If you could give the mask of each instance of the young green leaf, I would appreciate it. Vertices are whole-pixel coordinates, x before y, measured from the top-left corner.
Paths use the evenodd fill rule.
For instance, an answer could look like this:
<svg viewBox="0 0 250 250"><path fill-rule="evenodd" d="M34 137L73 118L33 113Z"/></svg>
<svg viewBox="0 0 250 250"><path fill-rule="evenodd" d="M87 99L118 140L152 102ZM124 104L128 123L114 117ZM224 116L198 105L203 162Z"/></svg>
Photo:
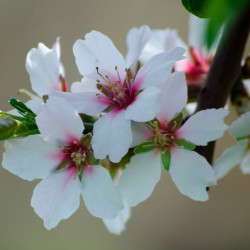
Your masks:
<svg viewBox="0 0 250 250"><path fill-rule="evenodd" d="M207 8L205 8L207 4L210 0L182 0L182 3L185 8L191 13L197 16L198 17L203 18L207 18L208 16L205 10Z"/></svg>
<svg viewBox="0 0 250 250"><path fill-rule="evenodd" d="M0 118L0 140L4 140L14 135L16 129L18 126L18 125L17 121L12 118L8 116L1 115Z"/></svg>

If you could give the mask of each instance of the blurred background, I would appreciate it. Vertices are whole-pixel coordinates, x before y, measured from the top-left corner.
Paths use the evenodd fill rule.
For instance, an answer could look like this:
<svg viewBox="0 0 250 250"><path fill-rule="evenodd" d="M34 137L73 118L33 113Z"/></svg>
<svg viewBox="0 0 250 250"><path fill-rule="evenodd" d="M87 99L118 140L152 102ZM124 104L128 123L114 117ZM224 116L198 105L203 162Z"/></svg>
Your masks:
<svg viewBox="0 0 250 250"><path fill-rule="evenodd" d="M250 249L250 175L243 175L237 167L209 191L210 200L204 203L193 201L179 193L174 184L167 173L163 172L160 180L149 200L132 209L132 217L127 224L127 230L120 236L111 235L106 229L101 220L90 215L82 202L79 210L69 219L60 223L55 229L48 231L44 228L42 220L36 215L30 205L30 201L34 187L38 182L30 182L20 179L1 168L0 173L0 249L37 250L49 249L72 250L84 249L121 250L129 249L133 250L194 249ZM7 102L12 96L26 100L24 96L17 96L17 89L22 88L31 90L28 75L25 69L25 61L27 52L41 42L51 47L57 36L61 37L62 59L66 73L66 79L69 84L82 79L76 67L72 51L72 47L75 41L94 29L102 32L110 37L121 52L126 55L126 34L130 28L147 24L153 29L170 27L178 29L179 35L187 42L188 28L188 13L181 4L181 0L128 0L124 1L116 0L76 0L72 1L62 0L45 0L41 1L27 0L0 0L0 109L6 111L12 109ZM216 156L220 155L224 147L235 143L227 133L217 145ZM225 120L229 125L234 118L234 113ZM2 161L3 143L0 143L0 162ZM250 47L248 42L248 53Z"/></svg>

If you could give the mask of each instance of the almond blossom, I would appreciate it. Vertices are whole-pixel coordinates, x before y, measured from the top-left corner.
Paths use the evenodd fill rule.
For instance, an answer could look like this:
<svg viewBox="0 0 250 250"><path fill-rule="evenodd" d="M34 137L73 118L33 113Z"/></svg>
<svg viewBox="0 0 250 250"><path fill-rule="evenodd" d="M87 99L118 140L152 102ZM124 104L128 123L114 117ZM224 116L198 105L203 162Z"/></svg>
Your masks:
<svg viewBox="0 0 250 250"><path fill-rule="evenodd" d="M230 147L226 149L220 157L216 160L214 164L214 168L217 179L221 179L223 177L234 167L239 163L241 171L245 174L250 174L250 112L247 112L238 119L231 124L228 130L231 135L237 140L237 143Z"/></svg>
<svg viewBox="0 0 250 250"><path fill-rule="evenodd" d="M208 199L206 187L216 184L216 178L212 168L205 158L192 150L197 145L205 146L210 141L214 140L222 136L227 127L222 120L229 112L224 109L211 109L198 112L192 116L180 127L181 123L181 112L187 101L187 87L184 73L180 72L174 72L164 84L160 85L161 93L160 101L162 108L153 121L144 124L140 123L133 123L134 140L132 145L142 144L135 149L138 154L133 157L122 174L119 183L119 187L123 197L130 206L134 206L146 199L150 196L161 175L161 166L170 173L172 179L181 193L195 200L204 201Z"/></svg>
<svg viewBox="0 0 250 250"><path fill-rule="evenodd" d="M175 61L181 59L184 52L183 48L176 48L164 53L157 55L140 68L137 57L149 38L150 29L146 26L142 26L137 32L132 33L128 40L129 44L134 38L133 46L130 47L126 61L109 38L97 31L92 31L85 36L85 40L77 40L73 47L73 51L76 58L76 63L80 72L84 77L81 83L74 83L72 87L72 93L55 93L55 95L65 98L76 108L79 113L84 113L88 115L96 115L101 112L107 112L94 124L92 146L94 150L95 157L99 159L103 159L108 155L111 161L118 162L127 153L132 141L131 121L144 122L153 119L160 109L159 99L160 91L156 86L166 81L170 74Z"/></svg>
<svg viewBox="0 0 250 250"><path fill-rule="evenodd" d="M91 134L83 135L84 127L82 120L75 109L63 99L57 98L50 98L47 103L42 104L40 113L36 116L36 122L40 131L41 135L32 135L23 139L8 140L5 144L6 151L3 157L3 167L9 171L26 180L43 179L35 188L31 200L31 204L37 214L44 220L44 224L47 229L51 229L57 226L60 221L69 217L77 210L80 204L80 194L82 194L83 199L88 210L94 216L107 219L112 219L116 217L119 211L123 209L123 203L119 191L113 182L108 171L98 163L100 162L94 158L92 148L90 144L91 140Z"/></svg>
<svg viewBox="0 0 250 250"><path fill-rule="evenodd" d="M162 30L152 30L152 34L151 37L144 47L141 53L139 58L141 62L145 63L153 56L178 46L185 48L187 50L186 59L176 62L175 67L176 70L185 72L187 83L190 85L203 83L209 71L210 67L214 54L217 43L208 51L205 46L204 36L205 28L209 20L199 18L193 15L190 15L189 22L189 32L188 45L184 43L177 33L177 30L166 28L168 29Z"/></svg>
<svg viewBox="0 0 250 250"><path fill-rule="evenodd" d="M32 48L27 54L25 66L30 78L31 86L33 90L36 94L30 93L29 91L22 89L19 90L20 93L24 93L33 98L25 104L35 112L33 113L38 113L43 102L43 99L47 99L49 94L54 91L67 91L67 84L64 78L65 74L63 65L60 60L61 55L60 42L60 38L57 38L56 41L52 47L52 49L50 49L42 43L39 43L37 48ZM19 114L14 109L8 113L15 114Z"/></svg>

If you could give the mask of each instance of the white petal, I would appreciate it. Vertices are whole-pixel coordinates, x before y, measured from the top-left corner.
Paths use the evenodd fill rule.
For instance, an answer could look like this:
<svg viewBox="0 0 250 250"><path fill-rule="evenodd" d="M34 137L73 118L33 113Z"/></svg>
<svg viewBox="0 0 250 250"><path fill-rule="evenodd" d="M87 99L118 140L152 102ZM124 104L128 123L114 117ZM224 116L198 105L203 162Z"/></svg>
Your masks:
<svg viewBox="0 0 250 250"><path fill-rule="evenodd" d="M56 97L57 98L61 98L68 102L69 104L75 108L77 112L86 114L91 116L96 115L106 109L108 105L102 102L100 102L96 95L99 92L82 92L72 93L60 92L56 91L58 92L54 92L49 96L52 98Z"/></svg>
<svg viewBox="0 0 250 250"><path fill-rule="evenodd" d="M240 118L235 121L230 125L229 130L230 134L236 138L247 137L245 136L250 136L250 112L246 112L248 113L243 114Z"/></svg>
<svg viewBox="0 0 250 250"><path fill-rule="evenodd" d="M51 143L55 145L62 146L66 144L71 144L76 139L80 138L84 129L84 126L82 121L76 110L67 102L61 98L54 97L48 99L46 104L43 104L40 113L37 115L36 120L39 130L44 140Z"/></svg>
<svg viewBox="0 0 250 250"><path fill-rule="evenodd" d="M59 158L56 155L58 148L54 146L43 141L40 135L32 135L23 139L19 139L9 140L5 142L5 147L6 151L3 155L3 161L2 166L9 171L14 174L22 178L30 181L39 178L44 178L51 174L61 162Z"/></svg>
<svg viewBox="0 0 250 250"><path fill-rule="evenodd" d="M203 145L201 146L207 145L207 142L215 140L223 135L228 126L224 124L223 118L228 114L228 110L222 108L219 109L209 109L200 111L189 118L184 124L178 131L178 136L183 138L197 145Z"/></svg>
<svg viewBox="0 0 250 250"><path fill-rule="evenodd" d="M135 101L129 106L127 108L125 112L125 118L128 119L139 122L145 122L153 119L160 110L161 106L159 102L160 94L160 89L152 86L145 88L138 96L137 96Z"/></svg>
<svg viewBox="0 0 250 250"><path fill-rule="evenodd" d="M242 162L240 166L241 170L244 174L250 174L250 152L248 152L248 154L244 157Z"/></svg>
<svg viewBox="0 0 250 250"><path fill-rule="evenodd" d="M152 193L156 184L160 181L161 169L160 154L155 155L153 151L151 151L146 153L142 153L134 156L126 167L121 176L118 186L122 194L122 196L127 202L130 207L132 207L147 199Z"/></svg>
<svg viewBox="0 0 250 250"><path fill-rule="evenodd" d="M197 102L192 102L194 103L190 103L186 104L185 109L189 115L193 114L195 111L197 107Z"/></svg>
<svg viewBox="0 0 250 250"><path fill-rule="evenodd" d="M246 151L248 144L248 140L241 140L231 147L227 148L219 158L217 159L216 160L214 164L214 169L217 180L223 177L234 167L241 162Z"/></svg>
<svg viewBox="0 0 250 250"><path fill-rule="evenodd" d="M142 141L146 141L145 140L150 138L150 135L153 133L144 125L146 124L142 123L132 122L131 125L132 132L133 136L133 140L131 146L132 147L136 146L142 143Z"/></svg>
<svg viewBox="0 0 250 250"><path fill-rule="evenodd" d="M61 52L60 41L60 37L57 37L56 42L53 44L52 49L56 51L57 56L60 62L59 67L59 71L62 76L65 77L65 72L64 67L60 60L61 56Z"/></svg>
<svg viewBox="0 0 250 250"><path fill-rule="evenodd" d="M131 69L134 72L136 65L138 61L139 56L146 43L149 39L151 34L151 31L149 27L145 25L138 28L132 28L128 33L126 41L127 41L128 52L127 54L126 61L127 67Z"/></svg>
<svg viewBox="0 0 250 250"><path fill-rule="evenodd" d="M183 48L177 47L176 48L169 50L166 52L159 54L155 56L149 61L140 68L136 77L135 81L135 85L137 84L140 89L143 89L149 86L165 83L168 78L170 74L174 64L177 60L183 59L184 57L182 56L185 50Z"/></svg>
<svg viewBox="0 0 250 250"><path fill-rule="evenodd" d="M31 85L33 90L40 96L47 95L52 91L56 90L60 90L60 86L59 75L60 75L59 68L60 61L59 60L56 51L51 49L47 48L44 44L40 43L37 49L31 49L27 55L26 62L26 69L30 76Z"/></svg>
<svg viewBox="0 0 250 250"><path fill-rule="evenodd" d="M78 67L79 72L84 76L95 75L99 78L96 71L96 67L105 72L104 75L106 74L116 76L115 66L117 66L120 75L123 79L125 75L125 61L123 57L117 49L109 38L101 33L96 31L92 31L85 36L85 40L77 40L73 47L73 51L76 59L76 63Z"/></svg>
<svg viewBox="0 0 250 250"><path fill-rule="evenodd" d="M191 14L189 20L189 45L194 48L198 50L202 49L204 47L205 43L204 39L205 35L204 34L205 28L209 20L207 19L197 17Z"/></svg>
<svg viewBox="0 0 250 250"><path fill-rule="evenodd" d="M61 52L60 41L60 37L57 37L56 41L53 45L52 48L55 52L56 51L57 56L60 61L61 56Z"/></svg>
<svg viewBox="0 0 250 250"><path fill-rule="evenodd" d="M38 216L44 220L44 226L49 230L57 226L61 220L69 218L78 208L80 204L80 197L82 186L76 174L76 170L73 168L71 168L54 174L43 180L35 187L31 201L31 205L34 209Z"/></svg>
<svg viewBox="0 0 250 250"><path fill-rule="evenodd" d="M98 165L94 165L88 169L85 168L82 180L83 186L82 194L86 206L89 212L94 216L101 218L114 219L119 211L123 209L123 204L120 193L118 189L115 185L110 176L109 172L103 167Z"/></svg>
<svg viewBox="0 0 250 250"><path fill-rule="evenodd" d="M148 61L154 56L165 51L173 48L177 46L178 46L182 47L186 49L186 46L183 41L179 38L177 34L177 30L166 28L168 29L162 30L152 30L152 34L150 39L146 44L139 58L142 63L146 63Z"/></svg>
<svg viewBox="0 0 250 250"><path fill-rule="evenodd" d="M208 200L208 194L205 188L216 184L216 178L214 172L212 168L209 164L204 157L193 151L177 149L171 151L171 161L169 170L171 177L179 190L182 194L187 196L193 200L204 201Z"/></svg>
<svg viewBox="0 0 250 250"><path fill-rule="evenodd" d="M125 119L124 115L124 111L113 111L105 115L95 122L94 126L92 142L92 146L94 151L95 157L98 159L104 159L108 155L112 162L119 162L123 156L127 153L132 141L131 121Z"/></svg>
<svg viewBox="0 0 250 250"><path fill-rule="evenodd" d="M114 219L103 219L103 221L106 227L109 231L111 233L119 235L125 230L126 221L127 222L131 215L131 210L129 206L124 201L124 210L123 208L120 212L119 210L117 217Z"/></svg>
<svg viewBox="0 0 250 250"><path fill-rule="evenodd" d="M97 92L95 93L99 92L99 91L96 86L97 83L96 80L90 79L92 78L84 77L83 77L81 81L82 82L74 82L71 87L71 91L74 93L85 92Z"/></svg>
<svg viewBox="0 0 250 250"><path fill-rule="evenodd" d="M167 81L159 86L158 86L161 90L160 103L162 107L160 113L158 113L157 117L159 121L164 122L165 120L169 121L171 120L182 111L187 101L187 86L185 78L185 74L182 72L176 72L172 74L171 74Z"/></svg>

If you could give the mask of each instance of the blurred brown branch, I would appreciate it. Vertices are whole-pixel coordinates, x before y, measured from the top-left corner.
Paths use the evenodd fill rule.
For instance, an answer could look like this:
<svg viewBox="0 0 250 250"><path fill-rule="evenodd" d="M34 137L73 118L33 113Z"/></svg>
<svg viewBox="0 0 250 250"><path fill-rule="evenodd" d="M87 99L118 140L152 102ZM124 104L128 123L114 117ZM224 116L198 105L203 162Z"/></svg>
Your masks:
<svg viewBox="0 0 250 250"><path fill-rule="evenodd" d="M212 108L219 108L224 107L231 91L233 85L237 80L241 72L241 68L240 66L248 36L250 27L250 5L238 16L238 17L234 23L228 22L225 27L221 40L214 59L212 63L211 68L206 81L204 85L201 90L198 100L198 104L196 112L207 109ZM207 159L209 163L212 163L215 144L215 142L210 142L207 146L203 147L197 147L196 151L202 155Z"/></svg>

